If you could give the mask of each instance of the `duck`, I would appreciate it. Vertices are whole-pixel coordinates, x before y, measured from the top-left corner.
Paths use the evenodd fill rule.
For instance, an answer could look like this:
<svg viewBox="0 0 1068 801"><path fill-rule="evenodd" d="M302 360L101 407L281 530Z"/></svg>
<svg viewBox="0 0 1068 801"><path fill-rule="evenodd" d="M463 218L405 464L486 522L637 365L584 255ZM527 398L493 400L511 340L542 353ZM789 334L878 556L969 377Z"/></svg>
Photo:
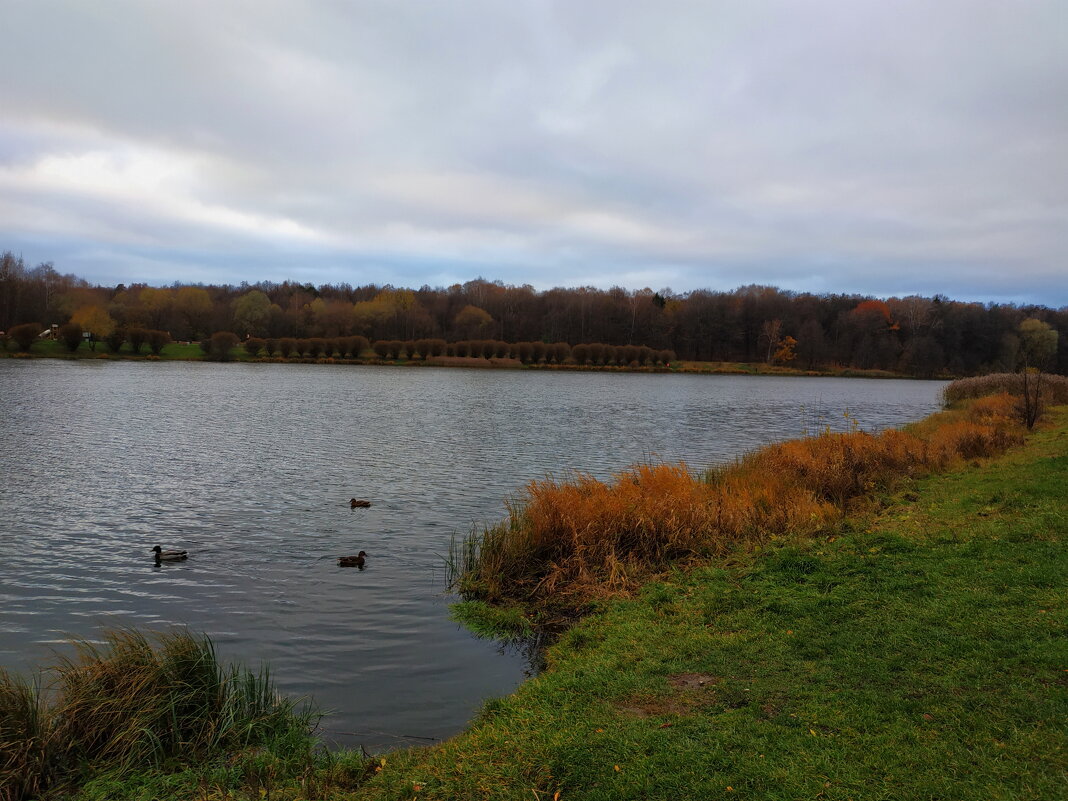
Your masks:
<svg viewBox="0 0 1068 801"><path fill-rule="evenodd" d="M182 561L188 558L186 550L162 550L158 544L152 550L154 553L156 562L169 561Z"/></svg>
<svg viewBox="0 0 1068 801"><path fill-rule="evenodd" d="M366 553L361 550L357 556L343 556L338 558L338 566L347 567L357 567L362 568L365 564Z"/></svg>
<svg viewBox="0 0 1068 801"><path fill-rule="evenodd" d="M359 500L353 497L350 501L350 508L368 508L372 505L368 500Z"/></svg>

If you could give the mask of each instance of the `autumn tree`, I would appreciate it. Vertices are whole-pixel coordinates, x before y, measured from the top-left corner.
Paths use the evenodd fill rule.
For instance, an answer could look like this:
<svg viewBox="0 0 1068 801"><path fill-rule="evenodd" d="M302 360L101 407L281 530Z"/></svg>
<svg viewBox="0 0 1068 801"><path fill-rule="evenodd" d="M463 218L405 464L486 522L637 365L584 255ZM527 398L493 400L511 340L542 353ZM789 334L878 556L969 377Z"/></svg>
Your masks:
<svg viewBox="0 0 1068 801"><path fill-rule="evenodd" d="M792 361L796 358L795 348L797 344L797 340L790 335L786 335L777 342L777 349L772 358L772 363L786 363Z"/></svg>
<svg viewBox="0 0 1068 801"><path fill-rule="evenodd" d="M771 364L773 360L774 349L778 346L782 329L782 321L778 319L764 321L761 327L760 340L766 344L766 351L765 362Z"/></svg>
<svg viewBox="0 0 1068 801"><path fill-rule="evenodd" d="M139 292L137 298L140 309L140 317L139 321L154 329L162 329L174 307L174 296L173 291L165 288L144 287Z"/></svg>
<svg viewBox="0 0 1068 801"><path fill-rule="evenodd" d="M1021 414L1028 429L1032 429L1043 411L1042 382L1042 371L1055 357L1058 341L1057 332L1046 323L1034 318L1028 318L1020 323L1018 330L1022 365L1021 374L1022 393Z"/></svg>
<svg viewBox="0 0 1068 801"><path fill-rule="evenodd" d="M258 290L252 290L233 301L234 323L236 330L248 336L262 337L266 333L271 309L271 303L267 295Z"/></svg>
<svg viewBox="0 0 1068 801"><path fill-rule="evenodd" d="M1029 318L1022 321L1018 327L1018 333L1020 345L1020 356L1025 366L1044 370L1053 360L1056 354L1058 343L1057 333L1049 324L1034 318Z"/></svg>
<svg viewBox="0 0 1068 801"><path fill-rule="evenodd" d="M454 318L454 326L457 333L461 338L474 339L484 334L491 328L493 321L492 316L482 308L469 304L459 311Z"/></svg>
<svg viewBox="0 0 1068 801"><path fill-rule="evenodd" d="M115 322L102 306L84 306L75 311L71 318L70 322L81 327L83 331L89 334L90 349L94 351L97 340L106 339L115 327Z"/></svg>
<svg viewBox="0 0 1068 801"><path fill-rule="evenodd" d="M184 330L185 336L181 339L196 339L209 332L209 325L214 309L211 296L207 290L202 287L194 286L182 286L174 295L174 307L184 323Z"/></svg>

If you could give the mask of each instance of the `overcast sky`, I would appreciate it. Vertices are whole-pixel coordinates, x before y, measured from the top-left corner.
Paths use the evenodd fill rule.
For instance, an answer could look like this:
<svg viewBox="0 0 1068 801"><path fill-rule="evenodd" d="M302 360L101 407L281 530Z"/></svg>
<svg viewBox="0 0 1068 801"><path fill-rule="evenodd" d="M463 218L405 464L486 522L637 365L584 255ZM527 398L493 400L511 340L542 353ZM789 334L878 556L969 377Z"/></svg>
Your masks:
<svg viewBox="0 0 1068 801"><path fill-rule="evenodd" d="M817 292L862 292L880 296L943 293L955 298L1068 305L1068 4L1063 0L795 0L770 1L466 0L173 0L0 0L0 247L102 284L284 280L441 286L481 277L537 287L572 286L730 289L749 282Z"/></svg>

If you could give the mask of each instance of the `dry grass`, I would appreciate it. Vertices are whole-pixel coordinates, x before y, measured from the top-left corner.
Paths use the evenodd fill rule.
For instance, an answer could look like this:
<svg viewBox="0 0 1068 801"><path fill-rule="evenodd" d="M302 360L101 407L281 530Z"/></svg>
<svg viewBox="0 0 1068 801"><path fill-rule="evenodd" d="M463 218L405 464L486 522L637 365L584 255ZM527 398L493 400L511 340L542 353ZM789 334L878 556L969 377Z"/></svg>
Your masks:
<svg viewBox="0 0 1068 801"><path fill-rule="evenodd" d="M34 797L44 788L49 768L52 737L49 722L42 714L39 689L19 677L0 668L0 801Z"/></svg>
<svg viewBox="0 0 1068 801"><path fill-rule="evenodd" d="M266 673L257 675L239 667L222 667L209 640L181 632L158 635L151 640L137 630L108 631L103 647L84 641L75 642L74 656L64 657L46 674L51 680L42 693L41 682L32 685L17 677L0 671L0 801L33 798L51 787L61 787L86 775L101 771L121 772L161 765L172 760L182 763L283 738L308 735L312 718L310 710L299 710L276 694Z"/></svg>
<svg viewBox="0 0 1068 801"><path fill-rule="evenodd" d="M1004 393L1020 396L1023 392L1023 379L1019 373L999 373L956 380L947 385L943 391L944 402L948 405L962 400ZM1044 373L1040 375L1046 402L1052 405L1068 404L1068 377Z"/></svg>
<svg viewBox="0 0 1068 801"><path fill-rule="evenodd" d="M519 499L509 503L506 521L475 533L454 547L451 562L454 586L466 597L492 601L507 600L574 609L596 597L630 591L648 575L674 561L717 556L776 537L809 536L826 529L843 514L850 502L909 477L946 468L960 460L995 455L1023 439L1010 396L1000 395L971 402L966 408L940 413L913 431L830 433L769 446L723 468L695 476L684 464L641 465L625 470L606 483L580 472L565 480L531 481Z"/></svg>

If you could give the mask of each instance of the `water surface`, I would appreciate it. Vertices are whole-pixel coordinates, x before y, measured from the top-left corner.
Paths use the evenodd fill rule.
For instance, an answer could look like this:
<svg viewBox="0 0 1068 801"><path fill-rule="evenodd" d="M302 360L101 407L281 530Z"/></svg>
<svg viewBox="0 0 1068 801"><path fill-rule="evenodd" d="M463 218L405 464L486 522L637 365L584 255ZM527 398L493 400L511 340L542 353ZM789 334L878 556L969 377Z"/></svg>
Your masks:
<svg viewBox="0 0 1068 801"><path fill-rule="evenodd" d="M0 360L0 438L6 470L0 486L0 664L23 671L45 662L67 635L97 636L101 627L126 625L160 629L179 623L211 635L224 655L255 666L267 659L280 688L337 711L323 725L336 740L379 750L409 741L407 737L444 738L461 729L484 699L510 692L524 677L524 657L475 638L448 620L442 560L452 537L503 516L503 501L532 479L577 469L605 477L640 460L683 460L695 468L726 460L761 444L856 420L866 430L900 425L935 411L942 383L890 380L553 372L305 365ZM155 545L189 549L189 561L155 568L149 550ZM363 550L370 554L366 570L338 569L335 557ZM349 509L352 496L371 500L371 509Z"/></svg>

